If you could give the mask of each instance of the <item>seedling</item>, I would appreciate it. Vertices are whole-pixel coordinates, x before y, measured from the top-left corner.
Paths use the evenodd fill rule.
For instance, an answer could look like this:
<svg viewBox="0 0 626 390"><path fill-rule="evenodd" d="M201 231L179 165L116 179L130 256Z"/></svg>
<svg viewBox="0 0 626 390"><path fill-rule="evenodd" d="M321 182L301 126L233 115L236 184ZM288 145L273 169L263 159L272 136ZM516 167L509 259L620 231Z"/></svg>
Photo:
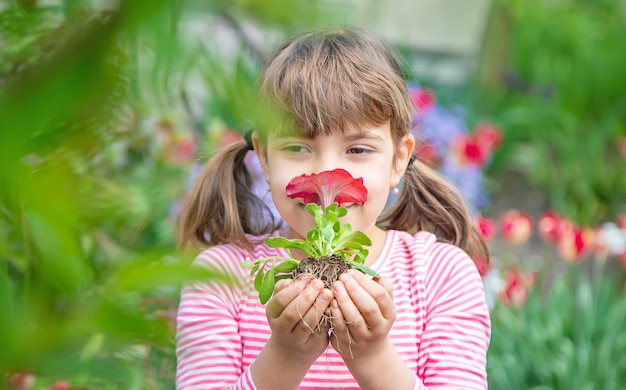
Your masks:
<svg viewBox="0 0 626 390"><path fill-rule="evenodd" d="M265 241L268 246L275 248L285 248L289 254L288 258L271 257L242 263L242 267L251 269L251 274L261 302L266 303L271 297L277 280L288 278L295 278L305 274L310 274L324 282L329 289L344 271L353 268L376 278L381 278L377 273L364 265L368 252L365 246L371 246L371 239L361 231L353 231L350 224L341 224L338 219L346 215L348 211L344 204L364 204L368 195L362 178L355 179L346 171L341 168L316 174L304 175L293 178L286 187L286 195L293 199L302 198L305 204L306 211L314 217L314 226L307 234L306 239L289 239L282 237L269 237ZM299 250L307 255L303 260L297 260L292 255L291 250Z"/></svg>

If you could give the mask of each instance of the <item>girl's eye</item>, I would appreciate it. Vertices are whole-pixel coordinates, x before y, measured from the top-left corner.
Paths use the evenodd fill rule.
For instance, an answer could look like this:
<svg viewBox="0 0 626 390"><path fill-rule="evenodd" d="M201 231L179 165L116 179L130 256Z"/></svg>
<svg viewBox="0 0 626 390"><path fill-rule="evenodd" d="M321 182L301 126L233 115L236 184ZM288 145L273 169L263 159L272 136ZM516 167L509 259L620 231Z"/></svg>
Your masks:
<svg viewBox="0 0 626 390"><path fill-rule="evenodd" d="M304 153L308 151L308 150L305 146L301 145L288 145L283 147L280 149L287 152L300 153Z"/></svg>
<svg viewBox="0 0 626 390"><path fill-rule="evenodd" d="M354 147L349 149L348 149L347 153L350 154L364 154L372 152L372 150L367 148L361 147Z"/></svg>

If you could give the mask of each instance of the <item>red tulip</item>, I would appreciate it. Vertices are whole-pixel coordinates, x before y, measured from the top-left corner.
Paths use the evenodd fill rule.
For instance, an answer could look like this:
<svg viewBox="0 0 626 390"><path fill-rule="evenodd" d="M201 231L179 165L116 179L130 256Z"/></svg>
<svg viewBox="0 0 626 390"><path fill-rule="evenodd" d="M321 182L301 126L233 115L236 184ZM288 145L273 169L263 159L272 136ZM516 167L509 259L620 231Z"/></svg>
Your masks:
<svg viewBox="0 0 626 390"><path fill-rule="evenodd" d="M556 243L558 240L564 227L566 227L562 224L566 222L560 218L558 214L553 211L548 211L541 216L538 222L537 227L538 233L542 240L547 243Z"/></svg>
<svg viewBox="0 0 626 390"><path fill-rule="evenodd" d="M481 166L487 162L491 156L489 148L485 145L481 145L476 139L466 134L458 135L453 142L452 150L461 164L471 164Z"/></svg>
<svg viewBox="0 0 626 390"><path fill-rule="evenodd" d="M621 229L625 229L626 231L626 213L622 213L618 215L616 221L616 225Z"/></svg>
<svg viewBox="0 0 626 390"><path fill-rule="evenodd" d="M500 145L502 140L502 134L500 129L496 126L492 124L486 123L482 123L475 126L473 133L473 136L477 143L487 148L492 152L497 149Z"/></svg>
<svg viewBox="0 0 626 390"><path fill-rule="evenodd" d="M287 196L293 199L298 198L302 198L305 204L311 203L315 203L319 205L324 209L334 202L337 202L340 206L347 203L353 203L364 204L367 198L367 190L363 184L363 178L354 179L348 171L341 169L337 169L330 171L326 171L316 174L296 176L287 184L286 191Z"/></svg>
<svg viewBox="0 0 626 390"><path fill-rule="evenodd" d="M8 375L8 384L10 390L29 390L33 388L36 382L36 378L35 374L29 371L21 372L13 373Z"/></svg>
<svg viewBox="0 0 626 390"><path fill-rule="evenodd" d="M487 261L486 257L482 256L476 256L472 258L481 277L482 277L486 276L489 272L490 268L491 268L489 263Z"/></svg>
<svg viewBox="0 0 626 390"><path fill-rule="evenodd" d="M531 217L525 212L517 210L510 210L505 212L501 218L501 234L503 239L508 243L515 246L525 243L531 237L533 221Z"/></svg>
<svg viewBox="0 0 626 390"><path fill-rule="evenodd" d="M488 241L493 237L496 231L496 222L492 219L481 216L479 216L477 220L477 224L480 232L485 240Z"/></svg>
<svg viewBox="0 0 626 390"><path fill-rule="evenodd" d="M595 248L595 233L593 229L587 227L583 228L576 226L572 229L563 231L562 235L557 243L557 250L560 256L567 262L574 262L578 261Z"/></svg>
<svg viewBox="0 0 626 390"><path fill-rule="evenodd" d="M68 382L66 381L57 381L51 388L51 390L69 390L70 388L70 386Z"/></svg>
<svg viewBox="0 0 626 390"><path fill-rule="evenodd" d="M529 271L521 270L514 268L510 268L505 271L504 275L505 287L503 291L499 294L499 298L502 303L507 306L521 306L526 303L530 289L535 285L535 274Z"/></svg>

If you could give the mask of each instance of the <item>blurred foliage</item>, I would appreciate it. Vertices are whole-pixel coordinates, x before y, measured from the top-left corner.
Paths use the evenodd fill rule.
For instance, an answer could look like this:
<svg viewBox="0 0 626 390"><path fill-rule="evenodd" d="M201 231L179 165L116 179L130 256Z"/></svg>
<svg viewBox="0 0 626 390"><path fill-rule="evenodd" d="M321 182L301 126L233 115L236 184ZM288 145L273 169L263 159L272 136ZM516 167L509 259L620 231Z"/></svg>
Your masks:
<svg viewBox="0 0 626 390"><path fill-rule="evenodd" d="M566 272L553 276L546 269L540 275L549 280L540 280L538 284L549 288L545 291L538 287L531 291L525 304L518 307L508 307L498 303L492 312L492 335L488 358L488 369L489 387L496 389L531 389L540 390L591 389L621 390L626 388L626 358L623 353L626 346L626 335L623 325L626 321L626 299L620 279L610 272L604 272L605 262L595 261L591 277L585 270L585 264L569 264Z"/></svg>
<svg viewBox="0 0 626 390"><path fill-rule="evenodd" d="M257 44L243 25L266 29L279 36L332 19L316 1L246 1L242 2L139 0L117 2L72 0L43 2L22 0L0 2L0 254L0 388L11 387L28 375L36 377L35 389L47 388L59 381L68 381L72 388L122 389L173 388L175 370L174 347L174 317L181 283L198 278L217 278L229 283L228 276L189 268L190 259L175 248L172 217L197 151L206 155L216 148L214 140L206 136L203 146L195 143L215 127L216 120L237 129L254 108L250 92L267 48ZM184 28L195 17L201 27L220 27L234 34L236 68L231 68L218 42ZM206 90L197 91L197 82L206 85Z"/></svg>
<svg viewBox="0 0 626 390"><path fill-rule="evenodd" d="M35 389L44 389L63 379L76 389L172 389L175 371L173 318L181 283L194 278L220 278L228 283L228 277L189 268L190 257L174 248L172 218L196 159L203 159L219 147L225 126L240 132L253 124L249 119L260 115L251 89L271 46L297 31L342 23L340 5L308 0L185 1L149 0L48 0L0 0L0 275L0 388L24 373L35 375ZM495 164L519 163L533 181L547 190L559 211L581 219L601 218L623 208L624 181L623 162L615 148L617 138L624 135L625 111L625 58L617 37L625 15L615 2L541 2L529 8L520 0L497 0L497 10L503 15L508 49L506 65L525 88L497 82L482 95L477 110L498 121L507 133ZM529 152L514 158L522 144Z"/></svg>
<svg viewBox="0 0 626 390"><path fill-rule="evenodd" d="M626 52L623 41L626 24L626 2L619 0L587 1L581 0L548 1L496 0L486 38L481 68L472 99L475 110L499 124L505 131L504 143L493 165L493 172L501 172L506 169L520 169L532 183L547 193L551 207L581 223L591 225L610 219L626 209L626 156L622 150L626 129Z"/></svg>

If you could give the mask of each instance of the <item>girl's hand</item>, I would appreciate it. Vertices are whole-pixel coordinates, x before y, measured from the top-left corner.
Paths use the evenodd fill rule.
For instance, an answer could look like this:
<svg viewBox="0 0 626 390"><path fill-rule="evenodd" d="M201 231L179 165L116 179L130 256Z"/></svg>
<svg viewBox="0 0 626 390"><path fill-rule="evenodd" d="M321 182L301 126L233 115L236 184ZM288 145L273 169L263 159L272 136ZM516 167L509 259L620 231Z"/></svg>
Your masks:
<svg viewBox="0 0 626 390"><path fill-rule="evenodd" d="M390 283L384 280L376 281L356 270L350 270L339 278L333 285L334 299L331 306L333 333L331 337L331 342L334 348L350 366L348 360L357 359L377 352L389 346L388 334L396 318L396 311L392 296L392 287Z"/></svg>
<svg viewBox="0 0 626 390"><path fill-rule="evenodd" d="M272 330L272 335L268 341L278 353L283 354L282 358L294 359L294 363L299 361L308 367L324 352L329 343L328 334L329 325L328 321L320 321L331 302L332 294L329 289L325 289L321 280L308 278L300 278L296 280L286 279L279 281L276 285L273 297L269 301L266 308L267 319Z"/></svg>

